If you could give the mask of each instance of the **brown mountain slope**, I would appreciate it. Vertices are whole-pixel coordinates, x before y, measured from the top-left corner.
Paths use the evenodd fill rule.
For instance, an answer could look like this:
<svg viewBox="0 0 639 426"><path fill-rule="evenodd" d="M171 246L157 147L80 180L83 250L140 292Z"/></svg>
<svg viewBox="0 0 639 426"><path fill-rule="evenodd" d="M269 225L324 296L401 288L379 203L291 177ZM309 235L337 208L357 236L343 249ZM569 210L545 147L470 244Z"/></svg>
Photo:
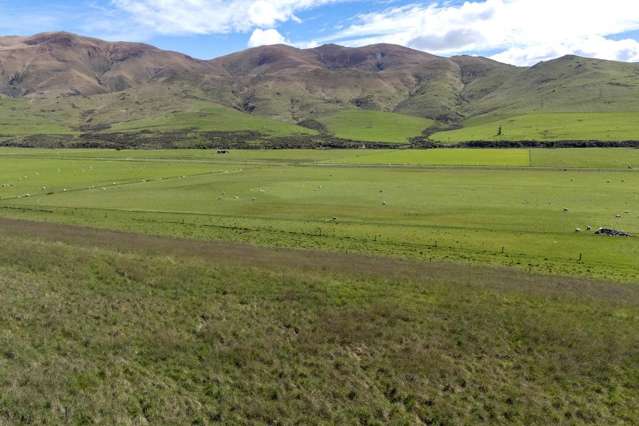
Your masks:
<svg viewBox="0 0 639 426"><path fill-rule="evenodd" d="M165 51L145 44L120 42L112 43L67 33L45 33L29 37L0 37L0 96L30 99L30 107L42 115L65 107L64 117L72 117L76 128L107 125L125 120L178 112L195 101L218 103L249 113L268 116L290 122L319 117L345 109L366 109L398 112L436 119L446 125L458 125L466 119L479 116L504 116L537 111L639 111L639 65L582 58L570 56L524 68L511 66L481 57L461 56L446 58L399 46L384 44L355 48L327 45L311 49L302 49L281 45L258 47L208 61L195 59L179 53ZM86 100L79 103L78 94Z"/></svg>
<svg viewBox="0 0 639 426"><path fill-rule="evenodd" d="M480 81L494 79L494 74L463 71L461 66L453 60L398 46L385 44L356 48L328 45L306 50L280 45L251 49L210 61L197 60L178 53L164 51L148 45L135 43L112 43L65 33L47 33L28 37L0 37L0 93L12 97L44 97L80 95L89 96L129 90L158 84L186 86L202 92L205 97L246 112L262 114L289 121L296 121L346 108L359 108L401 112L434 118L458 118L464 100L465 78L473 73L473 82L476 86L493 88ZM467 68L480 67L482 58L466 58ZM501 74L513 71L514 67L493 63L491 70L501 68Z"/></svg>
<svg viewBox="0 0 639 426"><path fill-rule="evenodd" d="M221 67L234 77L233 81L234 93L238 98L238 107L246 111L261 113L287 119L297 119L350 107L401 112L428 117L455 116L463 100L464 84L461 67L455 61L400 46L381 44L359 48L349 48L333 45L326 45L313 49L303 50L281 45L255 48L213 60L211 64ZM515 67L500 64L503 72L516 71ZM472 80L479 81L484 79L484 75L478 73ZM482 61L476 58L467 58L466 62Z"/></svg>
<svg viewBox="0 0 639 426"><path fill-rule="evenodd" d="M67 33L47 33L29 37L10 37L0 38L0 93L11 96L48 95L92 95L124 90L155 82L187 81L197 83L220 76L216 71L215 67L203 61L199 61L182 54L164 51L148 45L135 43L110 43L95 39L82 37Z"/></svg>

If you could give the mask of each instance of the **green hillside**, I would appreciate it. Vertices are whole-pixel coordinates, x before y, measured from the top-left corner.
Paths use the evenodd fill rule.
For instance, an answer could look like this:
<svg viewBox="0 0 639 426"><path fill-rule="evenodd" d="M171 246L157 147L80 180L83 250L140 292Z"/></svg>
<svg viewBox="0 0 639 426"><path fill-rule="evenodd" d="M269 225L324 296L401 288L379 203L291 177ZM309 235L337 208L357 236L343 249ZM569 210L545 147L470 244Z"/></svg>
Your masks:
<svg viewBox="0 0 639 426"><path fill-rule="evenodd" d="M447 143L455 143L469 141L522 141L526 140L547 141L570 140L589 140L612 141L639 140L639 112L591 113L558 113L534 113L499 119L483 120L470 120L460 129L435 133L431 136L431 140ZM498 134L501 126L501 135Z"/></svg>
<svg viewBox="0 0 639 426"><path fill-rule="evenodd" d="M248 114L207 100L193 100L190 94L177 93L169 88L154 93L144 90L134 90L117 94L108 94L82 98L69 97L51 98L40 98L33 100L0 97L0 136L55 135L72 135L87 131L114 132L132 132L142 131L161 132L188 129L205 132L210 131L228 132L241 131L254 131L268 136L313 135L315 131L289 123L261 116Z"/></svg>
<svg viewBox="0 0 639 426"><path fill-rule="evenodd" d="M176 111L160 115L154 115L146 118L118 123L112 126L111 131L132 131L151 130L166 131L178 129L196 129L200 131L220 131L224 132L237 131L254 131L272 136L280 136L296 134L312 135L317 132L306 128L284 122L240 112L224 106L210 103L199 102L192 105L188 111Z"/></svg>
<svg viewBox="0 0 639 426"><path fill-rule="evenodd" d="M48 134L69 134L74 132L69 125L71 120L68 114L64 111L48 108L45 106L23 99L13 99L0 96L0 136L14 136Z"/></svg>
<svg viewBox="0 0 639 426"><path fill-rule="evenodd" d="M340 138L362 141L397 143L406 143L409 138L421 135L423 131L434 124L433 120L401 114L386 112L363 110L346 110L325 117L318 120L324 124L329 132Z"/></svg>
<svg viewBox="0 0 639 426"><path fill-rule="evenodd" d="M553 60L540 63L529 68L522 69L503 79L502 83L494 90L485 92L482 96L474 98L463 106L463 113L467 118L483 116L512 116L535 112L616 112L639 111L639 66L636 64L585 58L576 56L567 56Z"/></svg>

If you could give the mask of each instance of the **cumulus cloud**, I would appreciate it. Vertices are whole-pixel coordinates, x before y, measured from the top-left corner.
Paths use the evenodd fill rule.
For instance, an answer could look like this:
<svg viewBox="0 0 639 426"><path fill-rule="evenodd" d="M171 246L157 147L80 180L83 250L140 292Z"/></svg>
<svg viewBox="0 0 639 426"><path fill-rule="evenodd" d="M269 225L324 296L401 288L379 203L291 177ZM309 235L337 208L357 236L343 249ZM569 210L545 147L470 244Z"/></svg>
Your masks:
<svg viewBox="0 0 639 426"><path fill-rule="evenodd" d="M267 29L265 30L258 28L253 31L248 43L249 47L255 47L267 45L282 44L290 44L290 42L286 40L286 38L275 29Z"/></svg>
<svg viewBox="0 0 639 426"><path fill-rule="evenodd" d="M482 35L477 31L466 29L455 29L442 35L438 35L432 34L419 36L409 41L408 45L418 49L436 51L450 49L462 48L470 44L478 42L482 39Z"/></svg>
<svg viewBox="0 0 639 426"><path fill-rule="evenodd" d="M429 5L415 4L359 15L351 25L331 36L315 42L337 42L355 46L379 42L387 42L400 44L445 55L470 52L497 52L493 57L498 60L516 64L525 65L571 53L608 59L639 61L639 42L630 38L619 40L610 37L618 34L639 29L639 0L486 0L452 4L448 2L437 2Z"/></svg>
<svg viewBox="0 0 639 426"><path fill-rule="evenodd" d="M151 28L160 33L167 34L203 34L241 32L246 32L258 28L271 28L277 24L291 20L298 20L294 13L341 0L112 0L112 4L119 9L129 14L138 24Z"/></svg>

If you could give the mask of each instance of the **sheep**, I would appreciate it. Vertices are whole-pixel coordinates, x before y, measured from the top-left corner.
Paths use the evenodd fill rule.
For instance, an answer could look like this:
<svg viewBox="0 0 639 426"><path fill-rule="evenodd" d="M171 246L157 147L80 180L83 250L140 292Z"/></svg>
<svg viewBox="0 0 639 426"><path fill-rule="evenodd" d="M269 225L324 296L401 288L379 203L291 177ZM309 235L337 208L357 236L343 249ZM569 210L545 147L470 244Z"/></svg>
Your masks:
<svg viewBox="0 0 639 426"><path fill-rule="evenodd" d="M575 229L576 234L577 233L581 233L582 231L582 229L578 227Z"/></svg>
<svg viewBox="0 0 639 426"><path fill-rule="evenodd" d="M592 230L592 226L591 225L587 225L586 228L588 231Z"/></svg>

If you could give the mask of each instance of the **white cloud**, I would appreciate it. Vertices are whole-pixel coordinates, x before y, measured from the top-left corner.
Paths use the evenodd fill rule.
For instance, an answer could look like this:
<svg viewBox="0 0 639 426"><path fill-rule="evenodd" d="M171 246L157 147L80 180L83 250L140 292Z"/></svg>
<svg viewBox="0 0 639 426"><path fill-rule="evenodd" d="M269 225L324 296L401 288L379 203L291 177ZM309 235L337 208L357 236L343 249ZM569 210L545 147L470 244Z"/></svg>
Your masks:
<svg viewBox="0 0 639 426"><path fill-rule="evenodd" d="M639 61L639 42L633 39L613 40L609 36L639 29L639 0L486 0L482 1L468 1L459 5L442 2L429 5L415 4L357 16L354 24L329 37L315 42L332 41L354 46L380 42L396 43L444 55L468 52L498 51L493 58L507 62L524 65L570 53L616 60Z"/></svg>
<svg viewBox="0 0 639 426"><path fill-rule="evenodd" d="M286 38L275 29L269 29L263 30L258 28L253 31L248 43L249 47L255 47L267 45L282 44L290 44L290 42L286 40Z"/></svg>
<svg viewBox="0 0 639 426"><path fill-rule="evenodd" d="M335 2L342 0L112 0L112 4L119 9L128 13L139 24L163 34L210 34L214 33L245 32L257 28L270 28L280 23L291 20L300 21L295 15L296 12Z"/></svg>

